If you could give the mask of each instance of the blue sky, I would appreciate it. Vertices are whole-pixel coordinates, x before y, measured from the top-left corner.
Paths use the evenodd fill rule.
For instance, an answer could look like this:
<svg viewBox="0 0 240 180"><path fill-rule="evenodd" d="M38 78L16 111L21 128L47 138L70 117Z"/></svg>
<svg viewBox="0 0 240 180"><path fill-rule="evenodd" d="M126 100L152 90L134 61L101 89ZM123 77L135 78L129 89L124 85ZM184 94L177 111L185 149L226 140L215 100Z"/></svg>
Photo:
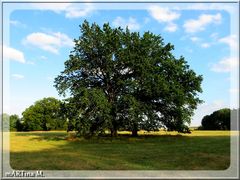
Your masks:
<svg viewBox="0 0 240 180"><path fill-rule="evenodd" d="M175 3L168 4L160 3L130 4L115 4L77 3L63 3L59 4L45 3L30 3L26 4L22 3L16 4L4 4L4 43L3 47L4 59L4 94L4 112L21 115L23 111L37 100L49 96L60 98L56 90L53 86L53 79L64 70L64 63L68 58L68 56L74 45L72 40L80 36L79 26L85 19L92 23L95 22L101 25L108 21L112 27L129 27L131 31L139 31L141 34L146 31L150 31L163 37L165 43L171 42L175 47L173 54L177 57L184 56L191 68L198 74L203 76L203 84L202 82L203 93L198 95L205 102L200 105L196 111L192 121L192 125L200 125L203 116L223 107L237 107L238 83L237 75L238 69L238 30L236 25L231 21L236 20L238 12L238 8L237 4L222 4L218 3L198 4L200 3L188 4Z"/></svg>

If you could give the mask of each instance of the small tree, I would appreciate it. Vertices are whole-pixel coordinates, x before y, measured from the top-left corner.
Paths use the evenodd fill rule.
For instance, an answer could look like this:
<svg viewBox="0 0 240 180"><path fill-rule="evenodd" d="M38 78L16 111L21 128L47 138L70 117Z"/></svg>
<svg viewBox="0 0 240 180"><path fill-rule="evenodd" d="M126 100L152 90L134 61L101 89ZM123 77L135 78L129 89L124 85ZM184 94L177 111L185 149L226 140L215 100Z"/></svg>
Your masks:
<svg viewBox="0 0 240 180"><path fill-rule="evenodd" d="M6 131L15 131L17 130L18 132L18 124L21 120L18 115L14 114L15 115L9 115L5 113L4 112L2 116L3 126L3 130Z"/></svg>
<svg viewBox="0 0 240 180"><path fill-rule="evenodd" d="M207 130L230 130L230 114L231 110L229 108L225 108L213 112L212 114L204 116L201 123L202 123L202 129Z"/></svg>
<svg viewBox="0 0 240 180"><path fill-rule="evenodd" d="M22 113L23 117L23 122L24 130L45 130L62 129L64 124L65 120L61 118L60 113L60 101L54 98L50 97L48 98L44 98L41 100L37 101Z"/></svg>

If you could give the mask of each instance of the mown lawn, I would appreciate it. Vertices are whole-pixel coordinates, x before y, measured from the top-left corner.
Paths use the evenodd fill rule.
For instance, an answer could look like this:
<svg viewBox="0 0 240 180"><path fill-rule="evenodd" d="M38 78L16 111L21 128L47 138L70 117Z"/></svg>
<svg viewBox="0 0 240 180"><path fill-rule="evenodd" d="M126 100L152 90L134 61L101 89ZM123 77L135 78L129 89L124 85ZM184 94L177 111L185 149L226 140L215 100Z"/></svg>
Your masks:
<svg viewBox="0 0 240 180"><path fill-rule="evenodd" d="M117 138L105 137L95 138L86 140L84 139L75 139L65 132L12 132L10 135L10 163L12 168L18 170L22 169L27 170L223 170L228 168L230 164L230 131L193 131L192 134L179 134L176 132L140 133L140 136L135 138L128 136L126 132L121 132Z"/></svg>

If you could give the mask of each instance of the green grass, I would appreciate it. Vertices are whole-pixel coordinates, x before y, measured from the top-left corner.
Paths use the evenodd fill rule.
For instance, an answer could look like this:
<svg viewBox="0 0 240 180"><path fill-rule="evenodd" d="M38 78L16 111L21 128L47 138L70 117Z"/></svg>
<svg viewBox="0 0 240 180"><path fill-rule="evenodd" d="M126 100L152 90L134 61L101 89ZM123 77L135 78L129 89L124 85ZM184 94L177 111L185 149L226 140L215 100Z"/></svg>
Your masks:
<svg viewBox="0 0 240 180"><path fill-rule="evenodd" d="M82 139L75 139L65 132L12 132L10 135L10 164L13 169L36 170L223 170L228 168L230 163L230 131L195 131L191 134L179 134L176 132L160 132L150 133L140 132L140 136L135 138L128 136L126 132L121 132L117 138L106 137L94 138L88 140Z"/></svg>

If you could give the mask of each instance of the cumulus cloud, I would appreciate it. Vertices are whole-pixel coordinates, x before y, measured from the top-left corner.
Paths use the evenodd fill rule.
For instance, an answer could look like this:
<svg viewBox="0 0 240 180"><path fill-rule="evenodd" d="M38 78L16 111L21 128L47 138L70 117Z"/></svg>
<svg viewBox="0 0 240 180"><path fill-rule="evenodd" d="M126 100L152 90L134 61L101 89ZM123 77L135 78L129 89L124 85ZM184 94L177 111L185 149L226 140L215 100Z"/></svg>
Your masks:
<svg viewBox="0 0 240 180"><path fill-rule="evenodd" d="M60 48L65 46L72 47L74 44L72 39L70 38L65 34L59 32L53 33L48 34L40 32L36 32L28 35L24 40L24 44L27 44L35 46L43 50L53 53L58 54Z"/></svg>
<svg viewBox="0 0 240 180"><path fill-rule="evenodd" d="M71 6L71 5L66 8L65 13L65 17L69 18L73 18L84 17L88 15L93 12L94 8L92 4L88 3L85 3L85 7Z"/></svg>
<svg viewBox="0 0 240 180"><path fill-rule="evenodd" d="M40 10L50 10L56 13L65 13L65 17L68 18L75 18L84 17L88 15L94 11L94 7L93 4L89 3L33 3L32 6Z"/></svg>
<svg viewBox="0 0 240 180"><path fill-rule="evenodd" d="M60 41L60 46L71 46L69 47L74 46L74 44L73 39L72 39L65 34L60 32L55 32L57 33L52 33L54 37L58 38Z"/></svg>
<svg viewBox="0 0 240 180"><path fill-rule="evenodd" d="M20 74L12 74L12 77L17 80L20 80L24 78L24 76Z"/></svg>
<svg viewBox="0 0 240 180"><path fill-rule="evenodd" d="M214 43L208 42L210 43L206 42L203 42L203 39L200 38L196 36L192 36L191 38L190 36L190 40L194 43L203 48L208 48Z"/></svg>
<svg viewBox="0 0 240 180"><path fill-rule="evenodd" d="M222 23L221 22L222 17L220 13L218 13L214 15L207 14L203 14L198 17L198 19L192 19L185 21L184 25L183 26L186 32L193 33L200 31L201 31L205 30L206 26L213 23L216 24Z"/></svg>
<svg viewBox="0 0 240 180"><path fill-rule="evenodd" d="M224 58L224 59L219 61L218 63L214 64L211 66L211 70L215 72L230 72L234 70L234 69L238 67L238 59L235 57L227 57L229 58Z"/></svg>
<svg viewBox="0 0 240 180"><path fill-rule="evenodd" d="M237 41L238 43L237 38L237 36L235 35L230 35L223 38L221 38L220 37L219 42L224 43L228 45L229 45L229 46L232 50L236 50L238 48L237 45L238 47Z"/></svg>
<svg viewBox="0 0 240 180"><path fill-rule="evenodd" d="M49 10L53 11L57 13L60 13L62 11L67 10L65 9L71 5L70 3L33 3L31 4L33 8L37 8L39 10Z"/></svg>
<svg viewBox="0 0 240 180"><path fill-rule="evenodd" d="M149 12L151 16L155 19L160 22L171 22L179 18L180 17L180 13L174 12L175 11L171 11L167 8L163 8L158 6L152 6L149 8Z"/></svg>
<svg viewBox="0 0 240 180"><path fill-rule="evenodd" d="M114 27L120 27L118 26L123 27L125 27L123 28L127 27L131 30L138 30L140 29L140 25L135 18L130 17L129 19L125 19L121 17L118 16L116 19L114 19L113 23L112 23Z"/></svg>
<svg viewBox="0 0 240 180"><path fill-rule="evenodd" d="M25 56L24 58L24 53L19 50L3 45L3 59L5 60L9 60L16 61L22 63L26 63Z"/></svg>
<svg viewBox="0 0 240 180"><path fill-rule="evenodd" d="M177 24L173 23L173 21L179 19L179 18L181 15L181 14L175 11L172 11L168 9L170 8L165 8L157 6L151 6L148 10L150 15L156 20L160 23L165 23L167 24L164 30L168 31L169 32L174 32L178 29Z"/></svg>

